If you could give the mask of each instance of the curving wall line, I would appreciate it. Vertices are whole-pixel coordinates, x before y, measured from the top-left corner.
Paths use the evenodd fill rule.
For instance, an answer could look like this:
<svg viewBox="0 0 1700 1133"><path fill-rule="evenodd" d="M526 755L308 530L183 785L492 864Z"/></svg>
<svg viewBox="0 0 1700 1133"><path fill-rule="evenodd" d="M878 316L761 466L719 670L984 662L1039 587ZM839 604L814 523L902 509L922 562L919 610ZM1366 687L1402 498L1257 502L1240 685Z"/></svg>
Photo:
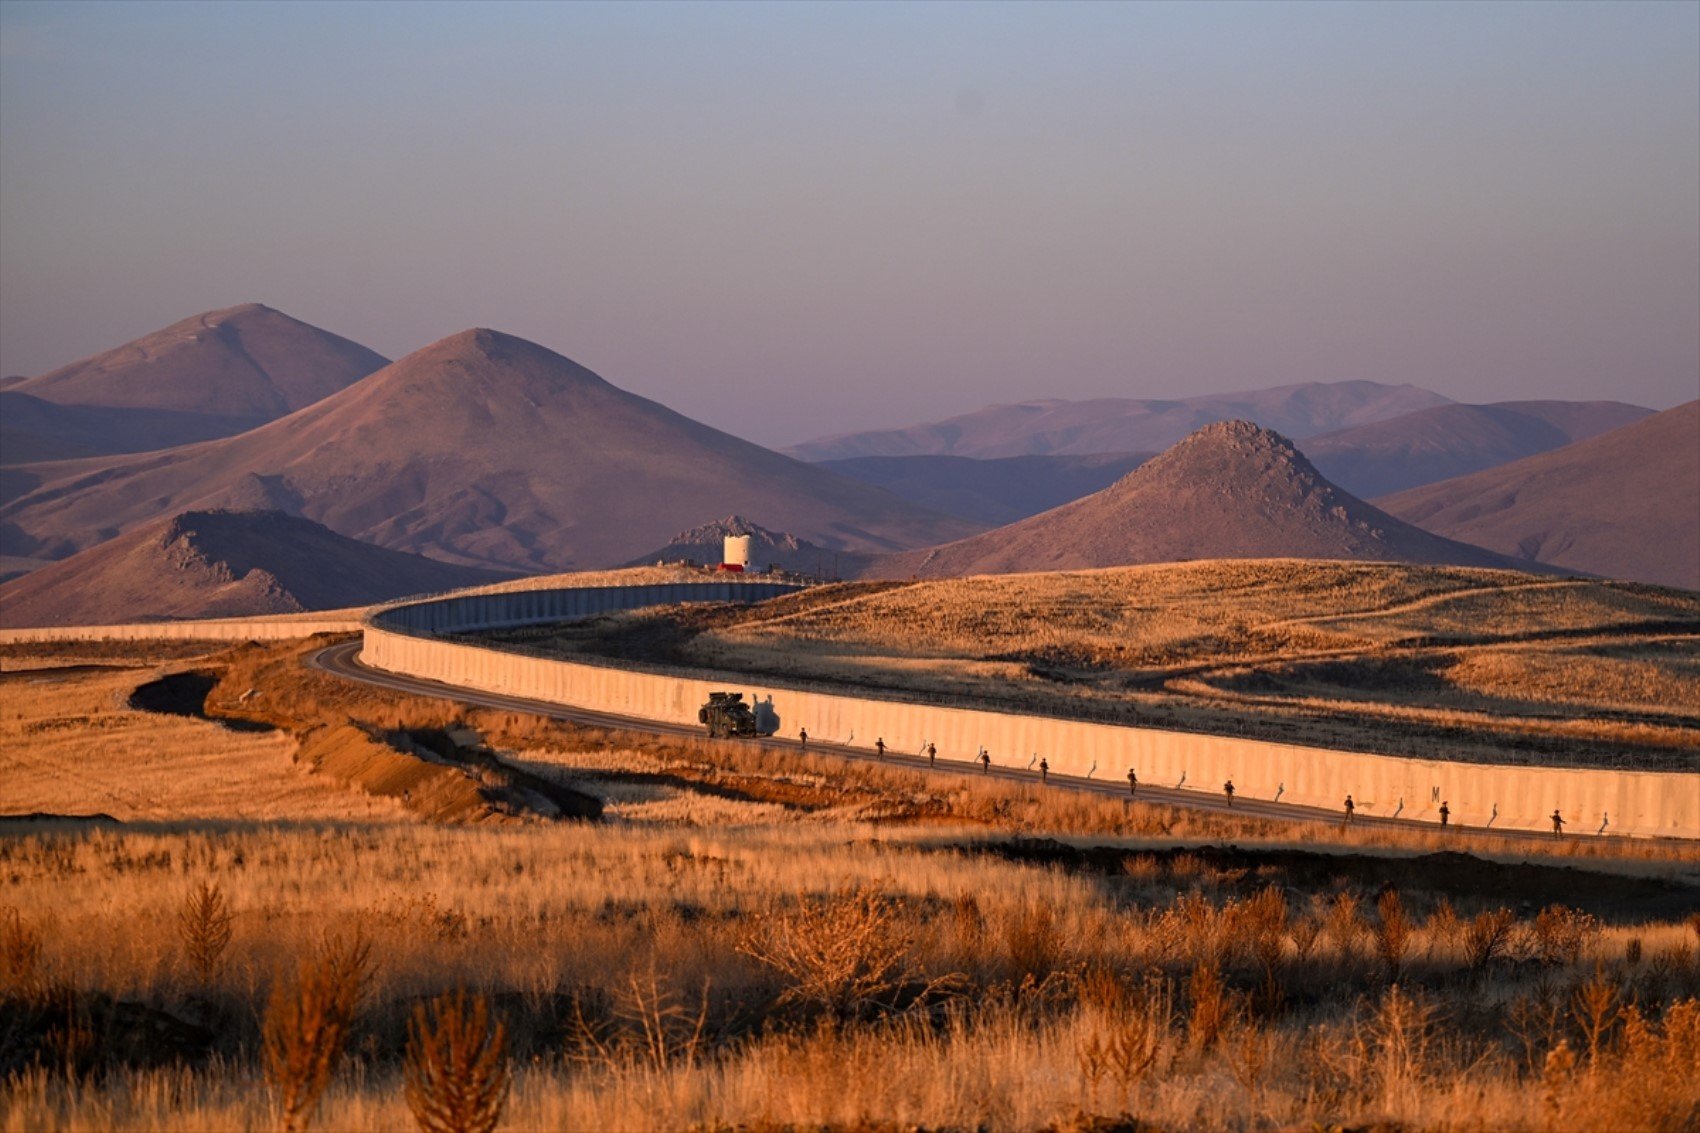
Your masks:
<svg viewBox="0 0 1700 1133"><path fill-rule="evenodd" d="M1143 783L1216 792L1231 778L1239 795L1338 810L1349 793L1360 815L1434 821L1444 800L1456 824L1548 832L1555 807L1564 817L1568 837L1596 833L1700 839L1700 773L1618 771L1479 764L1406 758L984 710L953 708L809 691L732 675L714 679L625 669L609 664L547 658L438 638L442 634L583 617L611 610L693 601L761 601L799 588L790 584L732 581L508 592L399 603L373 612L365 626L362 660L367 666L443 683L672 723L693 724L710 690L731 688L772 709L782 736L796 736L800 727L823 740L870 748L880 738L895 752L918 753L931 741L942 758L969 762L984 747L999 766L1027 766L1032 756L1044 756L1055 772L1123 782L1132 767Z"/></svg>

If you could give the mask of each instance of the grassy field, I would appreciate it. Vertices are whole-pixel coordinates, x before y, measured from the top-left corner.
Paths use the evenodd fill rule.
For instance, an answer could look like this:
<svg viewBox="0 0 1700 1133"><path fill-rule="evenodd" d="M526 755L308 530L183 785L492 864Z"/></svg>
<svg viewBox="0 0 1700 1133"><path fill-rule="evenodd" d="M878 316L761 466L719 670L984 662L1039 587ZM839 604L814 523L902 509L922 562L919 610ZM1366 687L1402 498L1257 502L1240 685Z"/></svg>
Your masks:
<svg viewBox="0 0 1700 1133"><path fill-rule="evenodd" d="M1689 770L1700 755L1700 594L1640 585L1550 578L1472 569L1283 560L1191 563L1072 573L834 586L747 608L682 607L620 613L582 623L502 632L497 639L516 647L756 673L779 679L863 687L887 695L998 704L1021 710L1394 754L1496 762Z"/></svg>
<svg viewBox="0 0 1700 1133"><path fill-rule="evenodd" d="M11 812L106 813L119 822L8 820L0 829L0 1129L401 1129L458 1083L488 1086L508 1129L1131 1129L1333 1127L1504 1129L1688 1129L1700 1114L1700 856L1684 846L1505 841L1494 853L1464 854L1435 831L1352 831L1203 815L1025 786L745 749L734 743L664 742L358 688L300 669L298 644L153 659L77 648L0 651L0 793ZM424 821L405 787L374 779L366 790L293 761L332 728L356 728L400 754L411 737L474 730L505 767L602 800L601 820ZM275 727L264 733L132 708L131 691L166 669L212 674L205 711ZM426 1051L483 1050L500 1022L500 1058L431 1061ZM459 988L475 998L459 1015L439 998Z"/></svg>

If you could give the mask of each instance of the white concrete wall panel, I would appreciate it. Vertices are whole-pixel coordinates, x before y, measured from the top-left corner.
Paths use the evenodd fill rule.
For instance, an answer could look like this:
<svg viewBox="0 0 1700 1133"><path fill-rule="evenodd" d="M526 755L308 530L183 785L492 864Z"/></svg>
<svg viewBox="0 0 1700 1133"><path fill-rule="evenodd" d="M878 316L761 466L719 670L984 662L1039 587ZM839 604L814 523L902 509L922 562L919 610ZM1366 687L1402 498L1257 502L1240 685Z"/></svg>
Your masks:
<svg viewBox="0 0 1700 1133"><path fill-rule="evenodd" d="M534 617L550 619L680 601L758 601L793 588L754 582L593 588L565 591L453 598L380 610L367 623L362 660L372 667L472 688L672 723L695 724L697 710L714 688L741 691L752 701L772 701L782 736L795 736L801 726L818 739L869 748L881 737L894 752L916 753L932 741L942 759L969 762L983 745L998 766L1026 768L1037 754L1056 772L1124 783L1130 766L1144 783L1218 793L1230 777L1239 796L1339 809L1349 792L1362 815L1435 821L1441 801L1449 802L1455 823L1545 832L1555 807L1564 815L1568 833L1700 838L1700 774L1533 767L1412 759L1189 733L829 694L730 675L715 679L627 670L608 665L535 657L433 638L425 634L516 625Z"/></svg>
<svg viewBox="0 0 1700 1133"><path fill-rule="evenodd" d="M98 626L42 627L0 629L0 644L36 643L74 641L215 640L240 641L278 640L309 637L321 633L342 633L359 632L364 624L358 616L317 620L260 619L238 620L195 620Z"/></svg>

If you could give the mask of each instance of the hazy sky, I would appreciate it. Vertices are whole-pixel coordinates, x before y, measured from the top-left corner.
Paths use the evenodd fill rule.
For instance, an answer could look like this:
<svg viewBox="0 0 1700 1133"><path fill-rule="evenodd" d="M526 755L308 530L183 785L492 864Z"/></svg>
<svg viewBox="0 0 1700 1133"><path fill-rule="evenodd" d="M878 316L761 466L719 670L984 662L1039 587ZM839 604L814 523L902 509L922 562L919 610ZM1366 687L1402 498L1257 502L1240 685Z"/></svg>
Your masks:
<svg viewBox="0 0 1700 1133"><path fill-rule="evenodd" d="M1048 397L1171 396L1311 380L1411 381L1463 400L1614 397L1662 408L1700 395L1700 3L1657 3L672 5L0 3L0 372L34 374L203 310L255 299L395 357L473 324L514 332L567 354L621 386L765 444L944 416L994 402Z"/></svg>

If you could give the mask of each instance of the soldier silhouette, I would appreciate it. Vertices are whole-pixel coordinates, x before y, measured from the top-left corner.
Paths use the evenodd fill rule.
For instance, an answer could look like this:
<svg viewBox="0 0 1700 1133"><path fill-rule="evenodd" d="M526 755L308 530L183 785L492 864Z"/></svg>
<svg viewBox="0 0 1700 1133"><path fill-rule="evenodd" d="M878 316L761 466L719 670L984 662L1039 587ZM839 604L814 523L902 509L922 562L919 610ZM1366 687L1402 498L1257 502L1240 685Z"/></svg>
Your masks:
<svg viewBox="0 0 1700 1133"><path fill-rule="evenodd" d="M930 741L926 746L926 754L929 761L929 766L932 767L936 766L936 746Z"/></svg>
<svg viewBox="0 0 1700 1133"><path fill-rule="evenodd" d="M1231 809L1233 802L1235 792L1235 788L1230 778L1224 785L1224 792L1227 800L1227 804Z"/></svg>
<svg viewBox="0 0 1700 1133"><path fill-rule="evenodd" d="M1042 782L1048 782L1048 760L1042 758L1039 763L1039 767L1041 774Z"/></svg>
<svg viewBox="0 0 1700 1133"><path fill-rule="evenodd" d="M1129 768L1127 775L1130 787L1130 797L1136 797L1138 780L1135 769Z"/></svg>
<svg viewBox="0 0 1700 1133"><path fill-rule="evenodd" d="M1553 827L1553 834L1555 838L1562 838L1562 831L1565 821L1562 817L1559 809L1556 808L1552 814L1551 819Z"/></svg>
<svg viewBox="0 0 1700 1133"><path fill-rule="evenodd" d="M1443 801L1439 809L1439 819L1441 827L1446 827L1449 823L1450 809L1447 802Z"/></svg>
<svg viewBox="0 0 1700 1133"><path fill-rule="evenodd" d="M878 737L875 745L877 758L883 760L886 749L886 745L882 737Z"/></svg>
<svg viewBox="0 0 1700 1133"><path fill-rule="evenodd" d="M1351 795L1349 793L1344 800L1345 822L1351 824L1355 810L1355 804Z"/></svg>
<svg viewBox="0 0 1700 1133"><path fill-rule="evenodd" d="M808 734L805 728L799 728L799 743L801 748L806 748L808 740Z"/></svg>
<svg viewBox="0 0 1700 1133"><path fill-rule="evenodd" d="M981 746L978 759L982 766L983 774L989 773L989 768L991 761L990 753L983 747Z"/></svg>

